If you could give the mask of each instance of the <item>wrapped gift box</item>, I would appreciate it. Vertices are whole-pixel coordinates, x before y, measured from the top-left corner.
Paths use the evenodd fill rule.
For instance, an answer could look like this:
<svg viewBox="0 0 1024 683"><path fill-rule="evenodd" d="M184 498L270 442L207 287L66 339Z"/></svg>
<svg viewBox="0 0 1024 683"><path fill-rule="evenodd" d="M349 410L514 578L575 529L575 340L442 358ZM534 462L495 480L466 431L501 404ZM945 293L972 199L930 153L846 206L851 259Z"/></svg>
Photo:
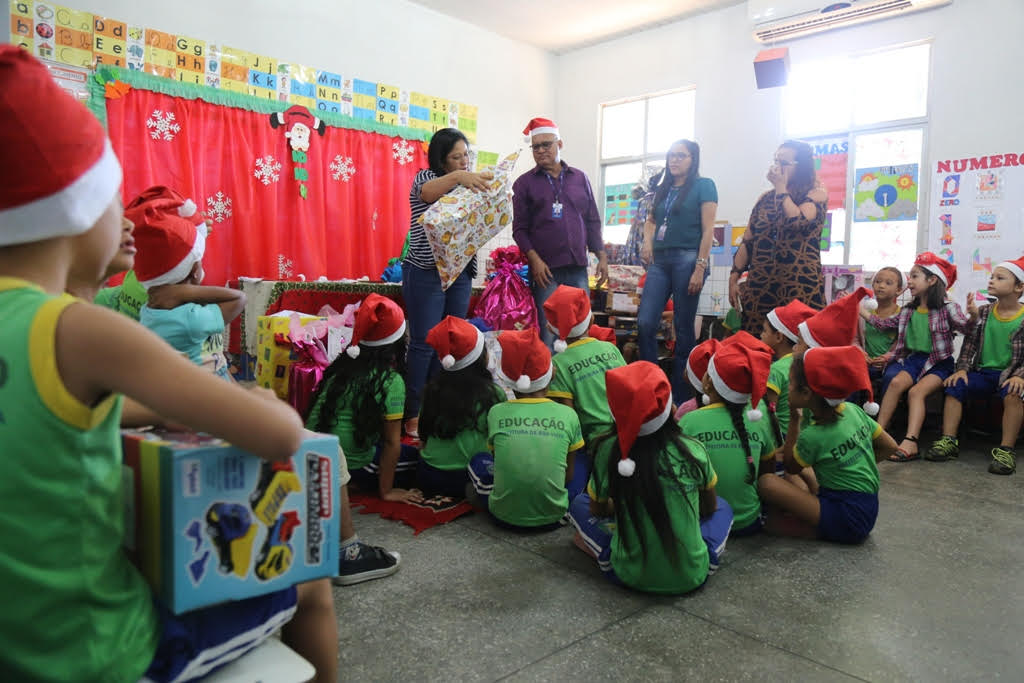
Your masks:
<svg viewBox="0 0 1024 683"><path fill-rule="evenodd" d="M607 310L614 313L637 314L640 297L634 290L628 291L608 291Z"/></svg>
<svg viewBox="0 0 1024 683"><path fill-rule="evenodd" d="M125 468L126 513L125 548L161 601L176 614L229 600L238 600L282 589L292 584L337 575L340 522L339 450L337 437L308 432L298 452L288 462L271 464L215 438L195 434L124 430L122 434Z"/></svg>
<svg viewBox="0 0 1024 683"><path fill-rule="evenodd" d="M632 292L636 291L641 277L645 272L643 266L635 266L610 264L608 267L609 275L607 286L609 291Z"/></svg>
<svg viewBox="0 0 1024 683"><path fill-rule="evenodd" d="M494 176L487 191L477 192L460 185L431 205L421 217L425 233L432 250L441 280L442 288L446 290L461 274L475 254L481 248L504 228L511 225L512 217L511 188L512 180L510 176L520 153L516 152L503 159L495 169Z"/></svg>
<svg viewBox="0 0 1024 683"><path fill-rule="evenodd" d="M851 293L864 284L864 277L863 266L857 265L822 265L824 279L826 302L830 303L846 295Z"/></svg>
<svg viewBox="0 0 1024 683"><path fill-rule="evenodd" d="M257 352L255 374L256 381L260 386L272 389L282 400L287 400L290 368L298 358L291 345L288 337L292 311L282 311L269 316L258 317ZM299 313L302 324L325 319L320 317Z"/></svg>

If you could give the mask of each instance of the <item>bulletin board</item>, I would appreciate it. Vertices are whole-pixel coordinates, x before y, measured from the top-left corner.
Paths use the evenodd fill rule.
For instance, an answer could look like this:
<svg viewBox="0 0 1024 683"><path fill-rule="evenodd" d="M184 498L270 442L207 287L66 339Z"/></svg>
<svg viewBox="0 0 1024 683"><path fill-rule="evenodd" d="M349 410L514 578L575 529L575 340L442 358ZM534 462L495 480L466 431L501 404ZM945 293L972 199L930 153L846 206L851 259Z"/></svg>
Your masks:
<svg viewBox="0 0 1024 683"><path fill-rule="evenodd" d="M980 156L938 161L934 170L928 245L930 250L954 263L958 270L958 281L950 293L961 303L967 292L972 290L986 296L988 279L993 267L1000 262L1020 257L1024 252L1024 153L1005 152Z"/></svg>

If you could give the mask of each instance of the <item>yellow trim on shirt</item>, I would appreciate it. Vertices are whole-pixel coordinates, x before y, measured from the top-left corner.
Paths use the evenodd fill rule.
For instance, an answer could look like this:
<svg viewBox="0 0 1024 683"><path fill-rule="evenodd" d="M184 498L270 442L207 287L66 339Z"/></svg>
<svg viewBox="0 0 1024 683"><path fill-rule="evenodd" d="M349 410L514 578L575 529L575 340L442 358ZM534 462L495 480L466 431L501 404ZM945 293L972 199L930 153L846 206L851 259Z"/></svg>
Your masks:
<svg viewBox="0 0 1024 683"><path fill-rule="evenodd" d="M718 476L716 472L712 480L706 486L704 490L709 490L713 488L717 483L718 479Z"/></svg>
<svg viewBox="0 0 1024 683"><path fill-rule="evenodd" d="M793 450L793 454L794 458L798 464L805 468L810 466L804 461L800 458L796 445L794 445Z"/></svg>
<svg viewBox="0 0 1024 683"><path fill-rule="evenodd" d="M779 357L776 361L779 361L789 357L793 355L793 353L791 352Z"/></svg>
<svg viewBox="0 0 1024 683"><path fill-rule="evenodd" d="M574 396L571 392L555 391L550 391L549 389L547 396L550 398L563 398L573 400Z"/></svg>
<svg viewBox="0 0 1024 683"><path fill-rule="evenodd" d="M876 428L872 434L872 440L876 439L884 430L882 429L880 425L876 425Z"/></svg>
<svg viewBox="0 0 1024 683"><path fill-rule="evenodd" d="M771 382L767 382L766 384L766 388L774 392L778 395L781 393L779 387Z"/></svg>
<svg viewBox="0 0 1024 683"><path fill-rule="evenodd" d="M775 460L777 453L782 449L779 447L761 455L760 460L762 462L769 460Z"/></svg>
<svg viewBox="0 0 1024 683"><path fill-rule="evenodd" d="M584 440L580 439L579 441L569 447L568 452L573 452L580 449L584 447Z"/></svg>
<svg viewBox="0 0 1024 683"><path fill-rule="evenodd" d="M17 289L30 288L43 291L38 285L29 281L23 279L6 276L0 276L0 292Z"/></svg>
<svg viewBox="0 0 1024 683"><path fill-rule="evenodd" d="M517 398L509 401L509 403L524 403L528 404L533 403L552 402L547 398Z"/></svg>
<svg viewBox="0 0 1024 683"><path fill-rule="evenodd" d="M1000 317L997 307L993 303L991 314L998 322L1011 322L1015 320L1024 316L1024 305L1019 309L1017 313L1007 318Z"/></svg>
<svg viewBox="0 0 1024 683"><path fill-rule="evenodd" d="M84 431L94 428L106 418L116 401L117 395L111 394L98 403L95 408L91 408L80 401L68 391L59 373L56 356L56 329L60 316L68 306L79 301L70 295L65 294L46 302L39 308L31 324L29 334L29 358L31 375L40 399L53 414L68 425Z"/></svg>
<svg viewBox="0 0 1024 683"><path fill-rule="evenodd" d="M394 414L385 414L384 419L386 421L393 421L400 420L404 417L404 413L398 413Z"/></svg>
<svg viewBox="0 0 1024 683"><path fill-rule="evenodd" d="M696 409L694 412L724 407L725 405L723 401L718 401Z"/></svg>
<svg viewBox="0 0 1024 683"><path fill-rule="evenodd" d="M587 337L578 340L567 345L567 349L577 347L591 342L600 341L595 338L591 337Z"/></svg>

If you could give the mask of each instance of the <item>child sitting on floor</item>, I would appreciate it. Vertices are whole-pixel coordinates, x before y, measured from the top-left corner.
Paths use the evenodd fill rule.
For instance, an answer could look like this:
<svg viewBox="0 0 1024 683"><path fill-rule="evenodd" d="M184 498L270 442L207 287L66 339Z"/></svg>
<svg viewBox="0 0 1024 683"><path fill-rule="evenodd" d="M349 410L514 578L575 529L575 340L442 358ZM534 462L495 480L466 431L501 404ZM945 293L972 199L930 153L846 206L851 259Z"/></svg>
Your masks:
<svg viewBox="0 0 1024 683"><path fill-rule="evenodd" d="M558 527L567 510L570 496L578 494L578 490L570 492L565 486L572 481L574 454L584 446L579 420L573 410L546 397L553 371L550 352L540 339L536 327L521 331L504 331L497 338L502 352L497 376L514 388L516 399L492 406L488 415L488 444L494 454L478 454L470 460L469 476L482 502L499 525L515 529L551 530Z"/></svg>
<svg viewBox="0 0 1024 683"><path fill-rule="evenodd" d="M650 362L640 361L607 372L608 399L615 421L616 431L598 439L589 496L585 493L574 498L569 515L578 532L577 545L597 560L599 568L610 581L646 592L680 594L697 589L716 570L734 519L729 504L715 494L716 475L703 446L698 441L682 435L672 416L671 386L662 369Z"/></svg>
<svg viewBox="0 0 1024 683"><path fill-rule="evenodd" d="M413 480L418 458L417 449L401 444L401 425L405 402L404 365L406 354L406 321L401 307L392 300L372 292L361 304L357 312L350 345L327 367L305 424L313 431L338 435L354 484L365 493L377 490L383 500L418 502L423 498L418 490L396 487L396 479L401 476L404 485Z"/></svg>
<svg viewBox="0 0 1024 683"><path fill-rule="evenodd" d="M806 468L813 468L814 476L803 479L810 490L768 472L762 473L758 483L760 495L765 503L777 509L767 509L768 528L776 532L844 543L860 543L868 536L877 518L879 478L876 462L885 458L896 449L895 441L867 414L877 412L878 405L870 401L862 408L844 401L853 391L862 390L872 393L862 350L852 346L809 349L793 361L789 383L790 407L804 410L810 424L801 428L795 446L784 445L786 471L796 475ZM787 527L781 512L795 516L795 527Z"/></svg>
<svg viewBox="0 0 1024 683"><path fill-rule="evenodd" d="M6 511L0 515L0 582L6 599L0 619L0 678L7 680L178 680L203 675L250 650L279 627L286 643L315 665L319 682L337 680L337 624L329 582L325 579L246 600L222 604L177 616L155 603L146 582L124 553L123 479L119 424L122 393L192 428L226 439L266 461L290 459L304 438L300 419L286 403L218 380L186 360L151 333L125 317L62 293L73 282L100 284L121 240L120 167L102 128L91 113L59 88L46 68L24 50L11 45L0 47L0 115L7 158L0 207L0 332L0 437L5 461L0 493Z"/></svg>
<svg viewBox="0 0 1024 683"><path fill-rule="evenodd" d="M144 191L125 210L125 217L135 225L134 239L138 248L135 260L135 272L149 299L139 312L139 322L164 339L175 349L223 379L232 381L224 351L224 331L227 324L243 312L246 303L245 295L239 290L201 285L204 275L202 260L205 250L207 228L194 203L170 188L155 186Z"/></svg>
<svg viewBox="0 0 1024 683"><path fill-rule="evenodd" d="M696 345L688 356L685 372L687 379L694 391L694 397L680 404L674 415L674 419L678 422L687 414L697 409L702 405L703 393L703 379L707 372L708 364L721 345L718 340L711 338Z"/></svg>
<svg viewBox="0 0 1024 683"><path fill-rule="evenodd" d="M775 404L775 413L781 433L785 435L789 429L790 413L788 398L788 387L789 369L792 363L794 347L800 340L799 333L799 325L814 316L817 312L799 300L795 299L788 304L773 309L767 313L763 326L760 338L771 350L774 358L767 381L766 401L770 404Z"/></svg>
<svg viewBox="0 0 1024 683"><path fill-rule="evenodd" d="M487 415L492 406L505 400L505 392L493 382L483 333L475 326L460 318L449 315L427 333L426 341L437 353L443 371L428 382L424 391L418 426L418 430L422 443L417 478L419 487L429 497L436 495L464 498L469 480L467 467L471 458L478 453L486 453L488 434Z"/></svg>
<svg viewBox="0 0 1024 683"><path fill-rule="evenodd" d="M1015 473L1015 446L1024 416L1024 325L1024 307L1019 300L1024 292L1024 256L1014 261L1002 262L993 269L988 285L988 294L996 298L995 303L981 308L979 319L965 337L955 371L945 382L945 403L943 413L943 434L926 453L925 458L932 461L946 461L959 455L957 433L963 412L963 404L970 398L990 398L997 394L1003 402L1002 432L1000 446L991 450L992 461L987 471L994 474L1007 475Z"/></svg>

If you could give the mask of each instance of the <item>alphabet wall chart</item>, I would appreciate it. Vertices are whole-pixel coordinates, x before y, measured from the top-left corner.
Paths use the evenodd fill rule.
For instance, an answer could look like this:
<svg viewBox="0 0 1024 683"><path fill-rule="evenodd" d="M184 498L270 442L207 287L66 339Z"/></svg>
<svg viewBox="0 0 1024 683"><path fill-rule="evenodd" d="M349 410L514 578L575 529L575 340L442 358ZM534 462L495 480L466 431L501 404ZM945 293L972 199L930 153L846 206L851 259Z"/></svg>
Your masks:
<svg viewBox="0 0 1024 683"><path fill-rule="evenodd" d="M934 170L928 245L930 250L954 263L958 269L958 281L951 294L962 304L967 291L977 291L983 298L987 293L987 283L993 267L1001 261L1019 258L1024 252L1024 149L1019 153L1005 153L938 161Z"/></svg>
<svg viewBox="0 0 1024 683"><path fill-rule="evenodd" d="M70 66L92 69L101 64L142 71L194 85L203 85L248 95L301 105L310 109L344 114L357 118L432 132L445 127L458 127L472 143L476 143L478 108L474 106L426 94L408 91L396 85L369 81L280 60L212 42L139 26L54 4L32 0L10 0L10 42L21 46L37 57Z"/></svg>

